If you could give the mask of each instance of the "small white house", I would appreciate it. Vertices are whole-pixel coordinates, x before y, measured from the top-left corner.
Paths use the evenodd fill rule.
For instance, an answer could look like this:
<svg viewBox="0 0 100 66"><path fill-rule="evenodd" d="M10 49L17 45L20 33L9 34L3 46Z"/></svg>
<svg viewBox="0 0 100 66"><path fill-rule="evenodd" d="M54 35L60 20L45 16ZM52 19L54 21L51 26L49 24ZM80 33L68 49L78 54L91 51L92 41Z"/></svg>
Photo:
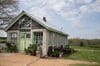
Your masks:
<svg viewBox="0 0 100 66"><path fill-rule="evenodd" d="M43 20L41 20L38 18L34 16L32 16L28 14L24 11L22 11L11 23L7 26L5 30L7 33L7 41L13 43L15 43L17 45L19 52L24 52L24 48L26 48L31 44L36 44L39 48L41 44L42 48L42 52L43 51L42 55L44 56L47 55L48 47L51 46L56 47L54 46L58 47L62 45L64 45L62 46L68 45L68 37L67 39L68 35L67 34L59 30L55 29L52 27L51 27L48 25L47 24L46 18L43 18Z"/></svg>

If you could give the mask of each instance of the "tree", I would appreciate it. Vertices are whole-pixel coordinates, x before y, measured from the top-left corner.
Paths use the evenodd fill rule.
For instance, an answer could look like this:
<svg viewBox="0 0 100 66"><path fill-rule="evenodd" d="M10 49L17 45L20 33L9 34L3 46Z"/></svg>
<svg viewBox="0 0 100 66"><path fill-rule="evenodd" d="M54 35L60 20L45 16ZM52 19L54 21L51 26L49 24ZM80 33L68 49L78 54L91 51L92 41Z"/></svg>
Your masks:
<svg viewBox="0 0 100 66"><path fill-rule="evenodd" d="M80 47L83 47L84 45L83 41L80 42Z"/></svg>
<svg viewBox="0 0 100 66"><path fill-rule="evenodd" d="M2 26L9 24L11 21L15 16L18 10L18 5L17 7L18 1L16 0L0 0L0 29L5 28Z"/></svg>

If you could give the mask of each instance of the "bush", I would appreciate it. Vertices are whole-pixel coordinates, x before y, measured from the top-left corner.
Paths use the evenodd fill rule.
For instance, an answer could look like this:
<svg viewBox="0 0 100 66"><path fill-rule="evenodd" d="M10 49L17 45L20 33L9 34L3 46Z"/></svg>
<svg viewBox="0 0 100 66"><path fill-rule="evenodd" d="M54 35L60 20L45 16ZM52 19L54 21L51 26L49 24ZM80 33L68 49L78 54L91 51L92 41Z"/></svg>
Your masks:
<svg viewBox="0 0 100 66"><path fill-rule="evenodd" d="M62 45L59 47L55 47L49 46L48 51L48 56L56 57L60 57L58 56L65 54L70 54L74 52L74 49L68 47L70 46L66 45L64 48Z"/></svg>
<svg viewBox="0 0 100 66"><path fill-rule="evenodd" d="M59 56L62 52L57 50L55 51L50 55L53 57L59 57Z"/></svg>
<svg viewBox="0 0 100 66"><path fill-rule="evenodd" d="M62 53L63 47L62 46L60 47L55 47L49 46L48 51L48 56L56 57L60 57L58 56Z"/></svg>
<svg viewBox="0 0 100 66"><path fill-rule="evenodd" d="M27 48L24 49L25 53L28 54L35 56L36 56L36 52L37 48L36 44L32 44L34 45L31 45Z"/></svg>
<svg viewBox="0 0 100 66"><path fill-rule="evenodd" d="M6 43L8 41L4 40L0 40L0 43Z"/></svg>
<svg viewBox="0 0 100 66"><path fill-rule="evenodd" d="M59 52L58 51L54 51L51 55L53 57L59 57Z"/></svg>
<svg viewBox="0 0 100 66"><path fill-rule="evenodd" d="M63 50L63 45L59 46L61 47L54 47L54 51L57 51L62 52Z"/></svg>
<svg viewBox="0 0 100 66"><path fill-rule="evenodd" d="M32 45L33 50L37 51L35 50L37 50L37 45L35 44Z"/></svg>
<svg viewBox="0 0 100 66"><path fill-rule="evenodd" d="M69 43L67 46L66 44L64 48L69 49L70 47Z"/></svg>
<svg viewBox="0 0 100 66"><path fill-rule="evenodd" d="M27 55L28 53L28 49L25 48L24 50Z"/></svg>
<svg viewBox="0 0 100 66"><path fill-rule="evenodd" d="M51 46L48 47L48 53L47 51L48 56L52 56L51 55L53 52L53 47Z"/></svg>
<svg viewBox="0 0 100 66"><path fill-rule="evenodd" d="M7 48L7 52L17 52L17 46L15 44L7 42L6 44Z"/></svg>
<svg viewBox="0 0 100 66"><path fill-rule="evenodd" d="M80 47L83 47L84 45L85 44L81 41L80 43Z"/></svg>
<svg viewBox="0 0 100 66"><path fill-rule="evenodd" d="M70 54L74 52L77 52L72 48L65 48L67 47L63 48L63 54Z"/></svg>

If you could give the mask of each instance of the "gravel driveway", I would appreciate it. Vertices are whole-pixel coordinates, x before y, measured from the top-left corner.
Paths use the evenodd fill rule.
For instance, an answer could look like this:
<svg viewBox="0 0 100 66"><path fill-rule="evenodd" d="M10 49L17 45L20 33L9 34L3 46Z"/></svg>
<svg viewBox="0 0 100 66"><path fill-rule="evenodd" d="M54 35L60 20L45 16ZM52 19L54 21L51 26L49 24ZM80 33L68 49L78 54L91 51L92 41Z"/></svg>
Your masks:
<svg viewBox="0 0 100 66"><path fill-rule="evenodd" d="M23 54L17 54L19 53L15 54L0 54L0 66L69 66L71 64L78 64L76 63L81 64L81 63L84 64L94 64L96 63L92 63L84 61L78 61L72 60L58 59L43 59L35 56L31 56Z"/></svg>

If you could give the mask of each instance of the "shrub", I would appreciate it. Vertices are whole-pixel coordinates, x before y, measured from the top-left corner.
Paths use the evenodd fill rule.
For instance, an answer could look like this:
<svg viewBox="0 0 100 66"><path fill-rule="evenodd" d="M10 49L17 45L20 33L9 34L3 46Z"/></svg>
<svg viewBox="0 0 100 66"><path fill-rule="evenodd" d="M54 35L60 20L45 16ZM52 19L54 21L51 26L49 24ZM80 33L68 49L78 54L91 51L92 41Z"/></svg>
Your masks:
<svg viewBox="0 0 100 66"><path fill-rule="evenodd" d="M37 45L35 44L32 45L33 50L37 51L35 50L37 50Z"/></svg>
<svg viewBox="0 0 100 66"><path fill-rule="evenodd" d="M70 47L69 43L68 45L65 45L64 49L65 48L69 49Z"/></svg>
<svg viewBox="0 0 100 66"><path fill-rule="evenodd" d="M53 52L53 47L51 46L48 47L48 53L47 51L48 56L52 56L51 55Z"/></svg>
<svg viewBox="0 0 100 66"><path fill-rule="evenodd" d="M28 53L28 49L25 48L24 50L27 55Z"/></svg>
<svg viewBox="0 0 100 66"><path fill-rule="evenodd" d="M62 46L60 47L54 47L54 48L51 46L49 46L48 51L48 56L56 57L60 57L58 56L62 53L63 47Z"/></svg>
<svg viewBox="0 0 100 66"><path fill-rule="evenodd" d="M0 40L0 43L6 43L8 41L4 40Z"/></svg>
<svg viewBox="0 0 100 66"><path fill-rule="evenodd" d="M63 47L63 54L70 54L74 52L76 52L73 48L69 48L65 47L64 49Z"/></svg>
<svg viewBox="0 0 100 66"><path fill-rule="evenodd" d="M13 52L17 52L17 46L15 44L11 44L11 51Z"/></svg>
<svg viewBox="0 0 100 66"><path fill-rule="evenodd" d="M49 46L48 51L48 56L56 57L60 57L58 56L65 54L70 54L76 51L73 50L75 49L69 48L69 45L66 45L64 48L62 45L59 47L55 47Z"/></svg>
<svg viewBox="0 0 100 66"><path fill-rule="evenodd" d="M6 44L7 48L7 52L17 52L17 46L15 44L7 42Z"/></svg>
<svg viewBox="0 0 100 66"><path fill-rule="evenodd" d="M59 51L55 51L50 55L53 57L59 57L59 53L60 55Z"/></svg>
<svg viewBox="0 0 100 66"><path fill-rule="evenodd" d="M34 45L31 45L27 48L24 49L25 53L28 54L35 56L36 56L36 52L37 48L36 44L32 44Z"/></svg>
<svg viewBox="0 0 100 66"><path fill-rule="evenodd" d="M63 49L63 45L62 44L59 48L61 51Z"/></svg>
<svg viewBox="0 0 100 66"><path fill-rule="evenodd" d="M83 47L84 45L85 44L81 41L80 43L80 47Z"/></svg>

